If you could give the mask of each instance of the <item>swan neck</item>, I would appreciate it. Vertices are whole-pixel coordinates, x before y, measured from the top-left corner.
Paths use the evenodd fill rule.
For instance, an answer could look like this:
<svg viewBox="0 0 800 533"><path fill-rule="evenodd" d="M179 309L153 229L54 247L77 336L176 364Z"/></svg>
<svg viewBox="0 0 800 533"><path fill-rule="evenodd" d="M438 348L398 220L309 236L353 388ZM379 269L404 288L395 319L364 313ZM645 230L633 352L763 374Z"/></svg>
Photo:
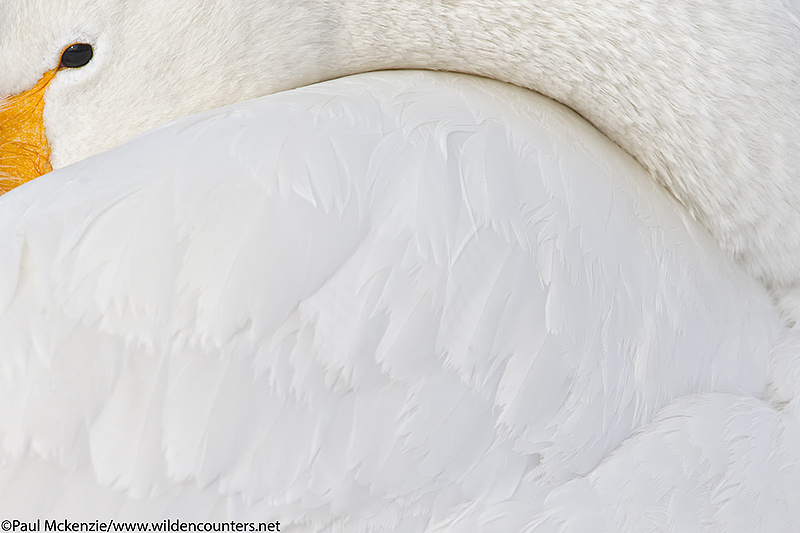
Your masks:
<svg viewBox="0 0 800 533"><path fill-rule="evenodd" d="M519 19L525 12L512 9L498 9L494 2L473 2L438 0L396 0L392 2L377 2L373 0L352 0L342 3L338 48L336 48L342 70L356 72L368 70L405 69L431 69L470 73L499 79L528 87L540 84L532 83L536 73L530 70L532 63L521 69L518 61L533 62L537 53L533 47L549 38L546 34L537 35L538 30ZM554 92L561 92L549 83L554 75L540 81ZM562 42L560 47L567 51L568 45Z"/></svg>
<svg viewBox="0 0 800 533"><path fill-rule="evenodd" d="M734 8L729 2L637 0L606 1L520 0L489 1L461 0L339 0L338 76L368 70L416 68L453 71L480 75L535 90L572 108L634 157L712 233L722 247L759 278L772 285L800 283L800 158L800 90L800 10L779 0L739 3Z"/></svg>

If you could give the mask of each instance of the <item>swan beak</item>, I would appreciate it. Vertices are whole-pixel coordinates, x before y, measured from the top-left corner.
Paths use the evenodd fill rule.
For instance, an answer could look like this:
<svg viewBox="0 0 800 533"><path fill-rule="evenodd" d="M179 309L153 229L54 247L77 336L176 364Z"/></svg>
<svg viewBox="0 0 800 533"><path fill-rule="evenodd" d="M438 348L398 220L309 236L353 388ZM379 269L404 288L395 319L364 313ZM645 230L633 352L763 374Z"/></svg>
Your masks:
<svg viewBox="0 0 800 533"><path fill-rule="evenodd" d="M45 90L56 74L55 69L45 73L33 88L0 102L0 195L24 183L51 171L50 150L45 133L43 115Z"/></svg>

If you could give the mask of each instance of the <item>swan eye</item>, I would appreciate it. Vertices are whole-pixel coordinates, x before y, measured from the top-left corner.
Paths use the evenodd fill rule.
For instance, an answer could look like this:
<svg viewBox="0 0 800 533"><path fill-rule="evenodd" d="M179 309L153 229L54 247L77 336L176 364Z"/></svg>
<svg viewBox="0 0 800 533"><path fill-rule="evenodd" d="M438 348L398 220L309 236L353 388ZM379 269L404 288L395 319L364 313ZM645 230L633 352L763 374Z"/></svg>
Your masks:
<svg viewBox="0 0 800 533"><path fill-rule="evenodd" d="M79 68L84 66L89 63L93 56L93 49L90 44L82 43L77 43L66 48L62 54L59 68Z"/></svg>

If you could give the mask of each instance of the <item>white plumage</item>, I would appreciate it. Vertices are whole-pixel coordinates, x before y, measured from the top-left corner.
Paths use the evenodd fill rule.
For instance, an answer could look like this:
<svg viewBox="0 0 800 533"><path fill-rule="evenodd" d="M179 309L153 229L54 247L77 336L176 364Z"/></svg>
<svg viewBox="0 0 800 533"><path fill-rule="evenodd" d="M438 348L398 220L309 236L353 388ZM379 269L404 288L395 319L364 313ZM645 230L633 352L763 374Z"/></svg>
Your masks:
<svg viewBox="0 0 800 533"><path fill-rule="evenodd" d="M769 354L782 329L765 290L731 263L708 234L625 153L569 110L534 93L487 80L445 73L371 73L279 94L186 118L42 178L0 198L0 359L1 517L279 519L291 531L612 531L791 530L798 523L797 426L760 399L768 385Z"/></svg>

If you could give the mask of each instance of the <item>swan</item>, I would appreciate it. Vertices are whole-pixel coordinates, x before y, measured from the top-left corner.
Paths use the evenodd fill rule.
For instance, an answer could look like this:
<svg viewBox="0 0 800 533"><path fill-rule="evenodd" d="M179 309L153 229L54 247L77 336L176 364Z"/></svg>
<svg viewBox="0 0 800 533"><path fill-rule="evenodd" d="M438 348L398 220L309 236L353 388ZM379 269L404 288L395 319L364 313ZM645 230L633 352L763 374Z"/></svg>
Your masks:
<svg viewBox="0 0 800 533"><path fill-rule="evenodd" d="M2 197L3 378L4 514L92 516L102 503L114 517L279 517L299 530L400 531L567 529L593 524L636 531L623 512L610 516L602 501L635 514L643 508L659 526L676 530L682 510L668 494L693 489L705 506L696 523L793 525L794 422L761 399L769 381L770 352L783 330L766 290L738 269L742 267L770 289L792 291L797 269L795 199L798 28L794 5L775 2L719 7L688 1L669 7L652 3L444 2L201 2L165 7L154 2L7 2L0 5L0 93L8 94L0 133L23 131L32 138L0 146L3 161L14 161L6 187L58 168ZM107 151L167 119L366 70L423 68L475 74L539 91L577 111L639 163L564 109L528 91L463 76L390 72L343 79L197 115ZM698 443L732 459L708 476L687 460ZM752 471L772 473L777 503L750 501L764 482ZM762 454L734 454L759 422L774 429L751 447ZM714 498L731 478L747 487L730 498ZM677 435L664 454L642 462L667 435ZM602 483L628 471L628 493ZM654 474L669 491L643 490ZM303 164L285 167L284 148ZM683 208L647 179L664 186Z"/></svg>

